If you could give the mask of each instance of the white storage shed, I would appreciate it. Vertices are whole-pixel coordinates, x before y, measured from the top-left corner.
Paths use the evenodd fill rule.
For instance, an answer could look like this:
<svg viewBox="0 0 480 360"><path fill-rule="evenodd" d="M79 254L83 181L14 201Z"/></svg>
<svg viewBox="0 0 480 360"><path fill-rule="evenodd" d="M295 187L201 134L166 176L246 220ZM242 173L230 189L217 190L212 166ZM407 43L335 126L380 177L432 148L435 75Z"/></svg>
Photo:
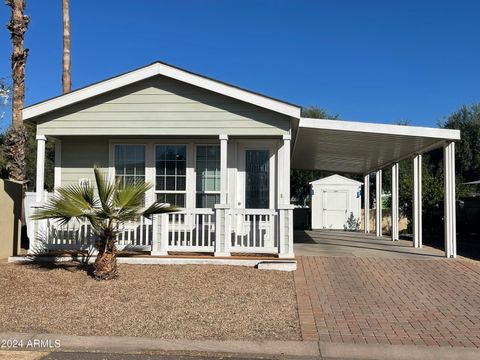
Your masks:
<svg viewBox="0 0 480 360"><path fill-rule="evenodd" d="M359 224L361 215L361 187L362 183L337 174L311 182L311 203L312 229L344 229L347 225L347 219L352 215Z"/></svg>

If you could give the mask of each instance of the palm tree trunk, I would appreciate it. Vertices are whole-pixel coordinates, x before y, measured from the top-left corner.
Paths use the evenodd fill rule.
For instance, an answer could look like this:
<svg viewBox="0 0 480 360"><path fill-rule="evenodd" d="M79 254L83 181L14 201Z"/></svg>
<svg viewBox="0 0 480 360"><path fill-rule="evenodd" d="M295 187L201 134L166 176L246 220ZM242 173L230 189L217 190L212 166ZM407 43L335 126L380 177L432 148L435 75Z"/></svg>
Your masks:
<svg viewBox="0 0 480 360"><path fill-rule="evenodd" d="M25 67L28 54L28 49L24 49L24 35L28 27L29 20L29 16L24 14L25 6L25 0L6 0L6 5L11 6L11 17L7 27L10 32L13 48L11 60L13 88L12 105L12 129L8 132L6 142L7 148L6 155L8 172L11 179L24 182L26 178L25 149L26 133L23 123L22 110L24 106L25 94Z"/></svg>
<svg viewBox="0 0 480 360"><path fill-rule="evenodd" d="M70 68L71 66L70 43L70 28L69 5L69 0L62 0L63 20L63 65L62 80L63 94L71 92L71 72Z"/></svg>
<svg viewBox="0 0 480 360"><path fill-rule="evenodd" d="M118 276L118 271L117 262L115 241L112 236L106 236L106 238L100 239L97 245L98 253L97 257L94 264L94 273L95 279L100 280L107 280L115 278Z"/></svg>

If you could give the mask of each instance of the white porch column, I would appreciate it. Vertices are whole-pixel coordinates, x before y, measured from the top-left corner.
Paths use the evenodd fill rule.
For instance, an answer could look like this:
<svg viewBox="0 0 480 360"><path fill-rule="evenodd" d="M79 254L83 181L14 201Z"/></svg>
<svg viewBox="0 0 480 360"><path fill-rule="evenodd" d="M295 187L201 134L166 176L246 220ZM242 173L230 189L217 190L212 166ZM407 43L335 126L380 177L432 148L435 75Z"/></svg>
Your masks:
<svg viewBox="0 0 480 360"><path fill-rule="evenodd" d="M369 213L370 207L370 175L369 173L364 176L364 232L369 234L370 230L369 224L370 222L370 211Z"/></svg>
<svg viewBox="0 0 480 360"><path fill-rule="evenodd" d="M220 143L220 204L227 204L228 180L227 158L228 142L228 135L219 135Z"/></svg>
<svg viewBox="0 0 480 360"><path fill-rule="evenodd" d="M394 163L391 170L392 174L392 187L391 192L392 196L391 207L392 235L392 241L399 240L399 163Z"/></svg>
<svg viewBox="0 0 480 360"><path fill-rule="evenodd" d="M279 194L278 213L279 243L279 258L290 258L294 257L293 242L293 205L290 204L290 176L291 138L291 134L283 135L283 143L278 153L278 162L277 181Z"/></svg>
<svg viewBox="0 0 480 360"><path fill-rule="evenodd" d="M230 256L230 240L231 236L230 219L230 214L228 202L228 153L227 155L228 147L228 135L219 135L220 143L220 204L215 204L215 249L214 256Z"/></svg>
<svg viewBox="0 0 480 360"><path fill-rule="evenodd" d="M444 211L445 245L445 254L447 258L455 258L457 254L456 247L456 206L455 183L455 142L449 142L444 145L444 167L445 179L444 184L445 188Z"/></svg>
<svg viewBox="0 0 480 360"><path fill-rule="evenodd" d="M47 139L44 135L36 135L37 145L36 184L35 204L34 202L31 207L34 212L43 207L43 203L45 200L44 179L45 169L45 147ZM33 221L29 219L25 219L29 222L27 223L29 239L29 245L28 254L35 254L40 253L43 249L42 241L47 240L47 220L37 220Z"/></svg>
<svg viewBox="0 0 480 360"><path fill-rule="evenodd" d="M45 163L45 146L47 138L43 135L36 135L37 145L37 158L36 181L36 203L40 203L44 201L44 185Z"/></svg>
<svg viewBox="0 0 480 360"><path fill-rule="evenodd" d="M416 154L413 159L413 170L414 174L413 179L414 184L413 185L413 246L416 248L422 248L422 154Z"/></svg>
<svg viewBox="0 0 480 360"><path fill-rule="evenodd" d="M382 236L382 170L377 170L376 173L376 219L375 223L376 231L376 236L378 237Z"/></svg>

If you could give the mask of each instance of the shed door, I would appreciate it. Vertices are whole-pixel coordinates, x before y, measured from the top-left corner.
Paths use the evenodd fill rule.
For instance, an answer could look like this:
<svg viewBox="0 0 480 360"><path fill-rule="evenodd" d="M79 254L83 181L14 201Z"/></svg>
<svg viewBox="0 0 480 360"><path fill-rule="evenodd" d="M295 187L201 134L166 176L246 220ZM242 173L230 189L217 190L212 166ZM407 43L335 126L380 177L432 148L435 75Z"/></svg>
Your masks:
<svg viewBox="0 0 480 360"><path fill-rule="evenodd" d="M323 192L323 227L329 229L343 229L347 219L348 199L348 191L341 191L329 190Z"/></svg>

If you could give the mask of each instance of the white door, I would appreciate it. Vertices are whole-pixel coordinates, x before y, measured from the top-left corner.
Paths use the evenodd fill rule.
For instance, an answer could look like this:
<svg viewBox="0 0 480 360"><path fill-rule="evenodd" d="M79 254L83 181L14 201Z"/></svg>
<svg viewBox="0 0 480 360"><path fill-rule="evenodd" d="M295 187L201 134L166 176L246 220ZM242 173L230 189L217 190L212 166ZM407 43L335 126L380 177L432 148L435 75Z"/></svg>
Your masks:
<svg viewBox="0 0 480 360"><path fill-rule="evenodd" d="M341 191L329 190L323 192L323 227L327 229L343 229L347 219L348 199L348 191Z"/></svg>

